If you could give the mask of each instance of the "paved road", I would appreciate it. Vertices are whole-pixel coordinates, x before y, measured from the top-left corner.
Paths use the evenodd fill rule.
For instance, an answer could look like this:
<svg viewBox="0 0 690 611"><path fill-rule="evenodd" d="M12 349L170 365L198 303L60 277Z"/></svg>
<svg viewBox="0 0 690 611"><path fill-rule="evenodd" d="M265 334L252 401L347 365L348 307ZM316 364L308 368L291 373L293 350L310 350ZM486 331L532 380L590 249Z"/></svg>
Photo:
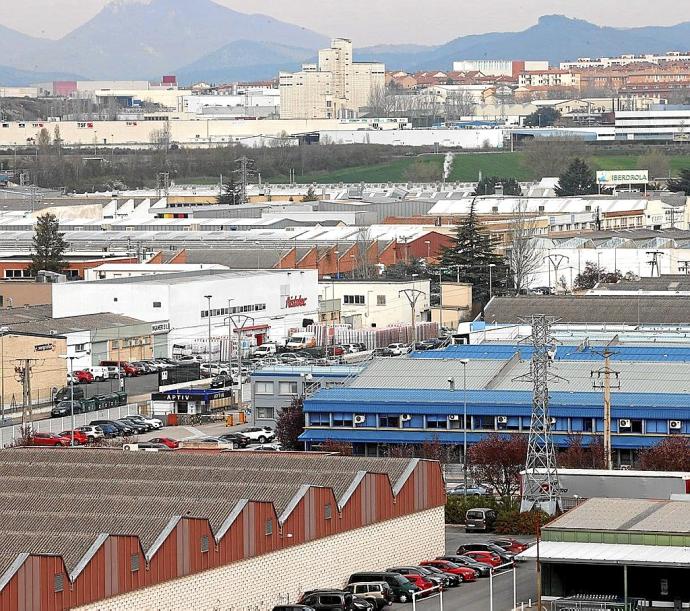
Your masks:
<svg viewBox="0 0 690 611"><path fill-rule="evenodd" d="M466 583L458 587L447 590L443 596L443 609L447 611L490 611L490 580L486 577L471 583ZM515 575L518 607L521 601L526 602L530 599L535 600L536 590L535 563L530 561L519 563ZM493 585L493 611L510 611L513 607L513 571L494 576ZM465 534L463 529L451 526L447 526L446 531L446 553L455 553L460 543L487 541L487 535L475 533ZM440 598L436 596L431 598L420 600L416 606L419 611L440 611ZM407 611L413 609L411 604L401 605L397 604L392 607L392 611ZM524 537L517 537L522 540L529 540Z"/></svg>

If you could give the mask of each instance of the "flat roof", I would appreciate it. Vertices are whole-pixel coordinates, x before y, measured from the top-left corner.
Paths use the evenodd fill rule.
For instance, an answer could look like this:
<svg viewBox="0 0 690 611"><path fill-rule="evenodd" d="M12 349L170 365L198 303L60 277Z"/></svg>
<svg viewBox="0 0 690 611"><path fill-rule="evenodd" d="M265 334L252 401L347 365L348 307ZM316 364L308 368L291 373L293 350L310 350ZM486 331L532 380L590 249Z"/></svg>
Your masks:
<svg viewBox="0 0 690 611"><path fill-rule="evenodd" d="M9 308L1 310L0 317L3 325L9 326L10 332L36 332L48 335L53 331L62 334L80 331L88 331L104 329L112 327L124 327L151 323L124 315L108 312L56 318L52 318L52 305L32 305L16 308Z"/></svg>
<svg viewBox="0 0 690 611"><path fill-rule="evenodd" d="M175 272L167 274L137 276L99 280L69 282L70 285L88 284L92 285L115 284L134 284L138 283L149 284L160 284L165 285L198 282L209 280L254 279L259 275L268 276L283 276L289 273L296 273L311 272L316 270L280 269L281 270L266 269L229 270L201 269L188 272Z"/></svg>

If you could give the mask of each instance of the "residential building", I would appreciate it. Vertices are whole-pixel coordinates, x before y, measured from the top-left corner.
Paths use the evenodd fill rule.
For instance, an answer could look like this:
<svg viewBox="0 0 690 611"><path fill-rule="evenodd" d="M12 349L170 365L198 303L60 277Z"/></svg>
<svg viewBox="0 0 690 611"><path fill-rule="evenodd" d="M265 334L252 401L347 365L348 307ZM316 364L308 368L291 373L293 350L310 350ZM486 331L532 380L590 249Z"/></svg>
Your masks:
<svg viewBox="0 0 690 611"><path fill-rule="evenodd" d="M576 68L605 68L617 66L626 66L638 64L664 64L682 62L690 62L690 53L675 51L662 54L626 54L614 57L588 58L578 58L577 60L561 62L560 66L562 69L569 70Z"/></svg>
<svg viewBox="0 0 690 611"><path fill-rule="evenodd" d="M633 141L631 140L685 142L690 141L690 106L670 106L659 105L649 110L641 111L616 111L615 118L616 140Z"/></svg>
<svg viewBox="0 0 690 611"><path fill-rule="evenodd" d="M580 81L579 73L573 73L566 70L552 68L548 68L544 70L527 70L520 72L518 82L520 87L541 87L556 88L560 87L567 88L579 89Z"/></svg>
<svg viewBox="0 0 690 611"><path fill-rule="evenodd" d="M530 71L535 70L546 70L550 67L547 60L500 60L484 59L482 60L462 60L453 62L453 71L460 72L477 71L487 76L505 76L517 78L520 73L526 70Z"/></svg>
<svg viewBox="0 0 690 611"><path fill-rule="evenodd" d="M333 40L330 48L320 50L318 56L318 64L304 64L301 71L295 73L281 72L279 79L281 119L314 119L353 118L358 116L360 109L368 105L372 92L383 89L385 85L385 66L380 63L358 63L353 61L352 44L350 40L338 38Z"/></svg>
<svg viewBox="0 0 690 611"><path fill-rule="evenodd" d="M82 449L78 452L23 448L0 451L0 471L6 474L0 496L2 554L0 562L0 609L14 611L38 606L31 602L40 597L44 609L153 609L163 605L172 609L192 609L207 605L225 609L271 609L275 605L296 600L303 591L325 586L342 587L351 573L410 564L445 552L444 514L445 488L439 462L405 458L377 460L318 454L235 452L209 454L188 449L164 452ZM56 474L80 483L65 490L56 483ZM412 532L424 532L424 537L411 537ZM243 587L228 587L228 583L241 583Z"/></svg>

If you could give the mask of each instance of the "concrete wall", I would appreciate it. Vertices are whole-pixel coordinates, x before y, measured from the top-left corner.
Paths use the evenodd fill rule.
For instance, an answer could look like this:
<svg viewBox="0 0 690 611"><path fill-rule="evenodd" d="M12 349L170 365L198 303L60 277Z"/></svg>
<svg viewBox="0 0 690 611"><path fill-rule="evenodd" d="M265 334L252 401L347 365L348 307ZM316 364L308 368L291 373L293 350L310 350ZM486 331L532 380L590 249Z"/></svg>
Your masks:
<svg viewBox="0 0 690 611"><path fill-rule="evenodd" d="M351 573L363 570L381 570L393 565L409 565L445 553L444 508L439 507L340 534L182 578L157 586L143 589L80 608L96 611L122 611L134 609L181 610L193 609L197 611L221 609L225 611L270 611L275 604L295 601L302 591L319 587L342 587Z"/></svg>
<svg viewBox="0 0 690 611"><path fill-rule="evenodd" d="M26 305L43 305L52 303L52 285L48 283L38 283L30 281L0 281L0 308L7 307L20 307ZM23 267L23 263L16 267Z"/></svg>

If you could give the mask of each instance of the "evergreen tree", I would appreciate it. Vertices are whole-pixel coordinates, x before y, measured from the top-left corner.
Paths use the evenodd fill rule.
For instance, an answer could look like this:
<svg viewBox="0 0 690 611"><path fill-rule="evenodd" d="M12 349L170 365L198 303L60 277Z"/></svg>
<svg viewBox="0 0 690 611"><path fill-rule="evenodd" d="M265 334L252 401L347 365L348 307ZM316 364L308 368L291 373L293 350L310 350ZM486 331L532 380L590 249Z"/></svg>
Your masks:
<svg viewBox="0 0 690 611"><path fill-rule="evenodd" d="M668 182L668 189L672 192L683 192L687 195L690 195L690 168L681 169L679 178L670 180Z"/></svg>
<svg viewBox="0 0 690 611"><path fill-rule="evenodd" d="M590 168L584 160L580 158L575 158L570 164L563 174L559 178L559 182L556 188L556 193L559 197L576 196L594 194L598 192L595 173Z"/></svg>
<svg viewBox="0 0 690 611"><path fill-rule="evenodd" d="M218 204L230 205L238 205L242 203L242 192L241 185L235 182L234 178L230 178L230 180L224 185L222 194L217 199Z"/></svg>
<svg viewBox="0 0 690 611"><path fill-rule="evenodd" d="M446 279L467 282L473 285L473 302L482 307L488 302L490 290L490 279L494 295L506 286L507 269L504 260L495 252L496 240L483 226L478 220L475 209L475 202L473 198L468 216L458 224L456 236L453 245L442 252L439 267Z"/></svg>
<svg viewBox="0 0 690 611"><path fill-rule="evenodd" d="M37 218L33 243L32 261L29 267L30 273L35 276L40 270L50 271L60 273L65 269L66 263L62 257L68 246L64 238L64 234L59 232L59 221L55 215L47 213Z"/></svg>
<svg viewBox="0 0 690 611"><path fill-rule="evenodd" d="M307 191L306 195L303 197L302 201L304 202L308 202L319 201L319 199L315 193L313 186L310 186Z"/></svg>
<svg viewBox="0 0 690 611"><path fill-rule="evenodd" d="M543 127L552 126L560 119L561 115L559 111L553 108L547 107L542 107L533 113L527 116L524 121L524 127Z"/></svg>
<svg viewBox="0 0 690 611"><path fill-rule="evenodd" d="M496 190L496 185L500 183L503 187L503 194L509 196L522 196L522 192L518 181L514 178L509 178L494 176L482 178L482 179L478 184L473 194L474 196L489 195L494 195Z"/></svg>

